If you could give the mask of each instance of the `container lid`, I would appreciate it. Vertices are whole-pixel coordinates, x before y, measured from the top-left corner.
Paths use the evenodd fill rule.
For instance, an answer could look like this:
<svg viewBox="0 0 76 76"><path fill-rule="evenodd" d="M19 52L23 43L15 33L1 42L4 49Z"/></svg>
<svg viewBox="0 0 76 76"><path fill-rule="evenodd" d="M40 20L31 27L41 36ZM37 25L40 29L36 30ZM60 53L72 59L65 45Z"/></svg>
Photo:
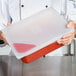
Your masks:
<svg viewBox="0 0 76 76"><path fill-rule="evenodd" d="M51 8L46 8L48 9L45 9L27 18L25 18L25 19L13 24L10 26L4 29L3 32L4 33L9 44L12 48L12 50L18 59L22 58L23 57L31 54L48 45L56 41L63 36L63 35L68 33L72 31L74 29L68 28L66 28L66 20L61 16L59 14L55 9Z"/></svg>

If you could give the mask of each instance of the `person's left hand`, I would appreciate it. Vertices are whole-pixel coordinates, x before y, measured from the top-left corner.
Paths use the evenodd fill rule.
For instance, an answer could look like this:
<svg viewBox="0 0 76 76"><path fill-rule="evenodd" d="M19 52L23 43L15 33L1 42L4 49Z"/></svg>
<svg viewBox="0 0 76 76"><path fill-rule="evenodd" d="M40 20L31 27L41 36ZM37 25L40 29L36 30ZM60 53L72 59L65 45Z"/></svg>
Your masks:
<svg viewBox="0 0 76 76"><path fill-rule="evenodd" d="M70 33L65 35L60 39L57 41L59 44L68 45L70 44L74 37L75 33L75 31L74 31ZM69 22L68 20L67 26L68 28L73 27L74 29L74 23L71 19Z"/></svg>

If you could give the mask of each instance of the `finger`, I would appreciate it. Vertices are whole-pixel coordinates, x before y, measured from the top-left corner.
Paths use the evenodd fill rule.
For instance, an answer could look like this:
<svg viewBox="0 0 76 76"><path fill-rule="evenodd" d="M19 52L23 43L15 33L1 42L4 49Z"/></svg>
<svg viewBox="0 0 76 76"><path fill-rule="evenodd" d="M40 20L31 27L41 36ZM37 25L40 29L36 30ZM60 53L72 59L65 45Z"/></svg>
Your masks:
<svg viewBox="0 0 76 76"><path fill-rule="evenodd" d="M63 40L62 44L66 45L71 43L73 39L70 39L66 40L65 41Z"/></svg>
<svg viewBox="0 0 76 76"><path fill-rule="evenodd" d="M73 40L74 36L69 36L71 37L63 38L62 41Z"/></svg>
<svg viewBox="0 0 76 76"><path fill-rule="evenodd" d="M73 27L74 29L74 23L71 19L69 22L68 20L67 27Z"/></svg>
<svg viewBox="0 0 76 76"><path fill-rule="evenodd" d="M72 34L68 34L70 35L67 35L63 37L57 41L60 45L61 44L67 41L69 42L70 40L71 42L74 37L74 35Z"/></svg>
<svg viewBox="0 0 76 76"><path fill-rule="evenodd" d="M71 44L71 41L67 41L62 43L63 45L67 45Z"/></svg>
<svg viewBox="0 0 76 76"><path fill-rule="evenodd" d="M66 38L68 39L61 39L56 42L61 43L62 43L73 39L69 38Z"/></svg>
<svg viewBox="0 0 76 76"><path fill-rule="evenodd" d="M65 45L70 44L73 38L69 38L67 39L62 39L58 40L59 45L60 44L64 44Z"/></svg>
<svg viewBox="0 0 76 76"><path fill-rule="evenodd" d="M71 36L66 38L61 39L63 42L71 40L72 41L74 37L75 36Z"/></svg>
<svg viewBox="0 0 76 76"><path fill-rule="evenodd" d="M12 24L9 22L8 21L7 26L10 26Z"/></svg>
<svg viewBox="0 0 76 76"><path fill-rule="evenodd" d="M61 40L57 40L58 45L59 44L62 44L63 41L60 39Z"/></svg>
<svg viewBox="0 0 76 76"><path fill-rule="evenodd" d="M66 38L72 36L74 36L74 32L67 34L62 37L62 38Z"/></svg>
<svg viewBox="0 0 76 76"><path fill-rule="evenodd" d="M63 43L63 45L69 45L71 43L66 42L68 43Z"/></svg>

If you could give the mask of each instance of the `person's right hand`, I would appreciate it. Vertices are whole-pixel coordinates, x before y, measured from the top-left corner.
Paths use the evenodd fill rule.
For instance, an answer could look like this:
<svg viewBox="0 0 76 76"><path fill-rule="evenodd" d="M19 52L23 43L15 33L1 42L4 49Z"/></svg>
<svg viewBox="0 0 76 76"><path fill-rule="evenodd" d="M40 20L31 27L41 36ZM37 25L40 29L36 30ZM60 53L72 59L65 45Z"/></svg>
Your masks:
<svg viewBox="0 0 76 76"><path fill-rule="evenodd" d="M7 26L10 26L12 24L9 22L8 21Z"/></svg>

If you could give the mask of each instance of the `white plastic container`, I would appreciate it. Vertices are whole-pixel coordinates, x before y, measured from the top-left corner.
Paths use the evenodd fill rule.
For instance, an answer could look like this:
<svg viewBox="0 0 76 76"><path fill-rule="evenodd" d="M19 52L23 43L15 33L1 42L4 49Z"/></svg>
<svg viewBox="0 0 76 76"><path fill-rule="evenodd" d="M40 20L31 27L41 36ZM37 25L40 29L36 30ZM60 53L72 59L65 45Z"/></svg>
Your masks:
<svg viewBox="0 0 76 76"><path fill-rule="evenodd" d="M68 28L66 28L66 22L64 18L60 16L58 12L52 8L48 8L44 10L37 13L33 15L32 16L20 21L20 22L15 23L8 27L3 30L3 32L5 35L8 42L12 48L12 50L18 59L23 58L21 57L27 56L46 46L56 41L64 35L72 31L74 29Z"/></svg>

